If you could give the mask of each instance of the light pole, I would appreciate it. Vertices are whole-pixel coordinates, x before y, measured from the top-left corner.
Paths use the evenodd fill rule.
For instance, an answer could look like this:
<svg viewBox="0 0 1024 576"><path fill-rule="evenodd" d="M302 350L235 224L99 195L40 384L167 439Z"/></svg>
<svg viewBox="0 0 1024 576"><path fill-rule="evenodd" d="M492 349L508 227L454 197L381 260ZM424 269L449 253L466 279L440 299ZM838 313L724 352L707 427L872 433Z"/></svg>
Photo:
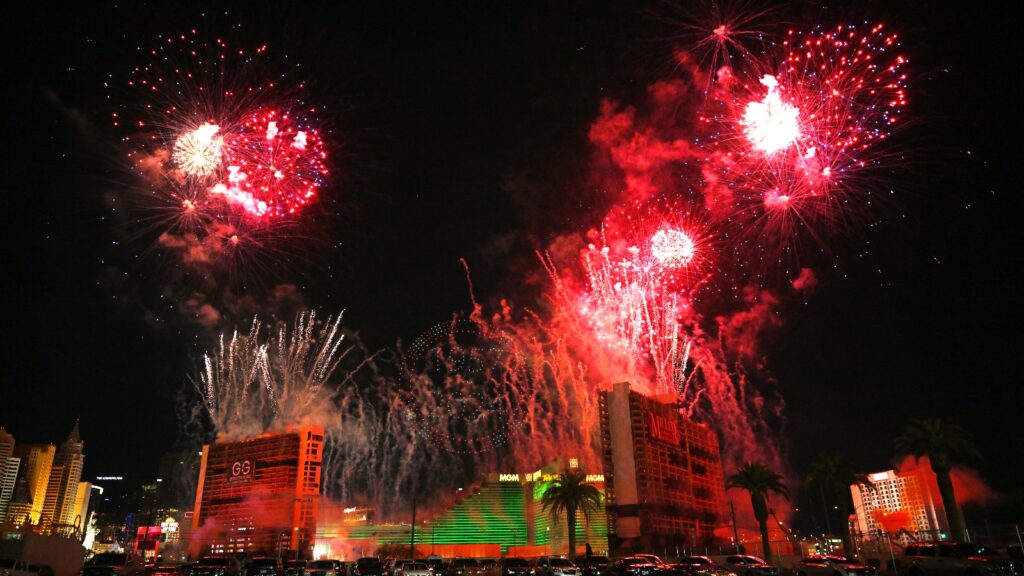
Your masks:
<svg viewBox="0 0 1024 576"><path fill-rule="evenodd" d="M417 497L414 491L413 498L412 517L410 539L410 559L415 560L415 545L416 523L416 515Z"/></svg>
<svg viewBox="0 0 1024 576"><path fill-rule="evenodd" d="M736 554L740 554L740 544L737 527L734 505L730 498L730 507L734 537L734 545Z"/></svg>

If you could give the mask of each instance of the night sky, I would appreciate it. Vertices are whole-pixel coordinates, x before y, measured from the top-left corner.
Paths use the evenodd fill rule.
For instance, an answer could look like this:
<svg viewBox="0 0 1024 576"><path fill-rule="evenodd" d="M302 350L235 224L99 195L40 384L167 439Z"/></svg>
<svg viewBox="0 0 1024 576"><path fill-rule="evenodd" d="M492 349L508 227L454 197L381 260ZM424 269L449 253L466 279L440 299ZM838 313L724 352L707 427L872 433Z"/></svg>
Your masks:
<svg viewBox="0 0 1024 576"><path fill-rule="evenodd" d="M20 442L60 442L80 418L87 475L120 475L141 481L154 477L160 455L180 440L174 407L210 340L210 333L183 318L161 296L178 275L147 244L123 232L110 203L131 182L108 119L116 93L103 84L143 60L135 48L152 45L158 36L197 26L251 44L262 43L300 63L312 97L325 104L335 146L333 179L303 253L256 284L295 283L307 304L330 311L345 309L346 322L374 349L409 340L471 304L460 257L470 263L477 298L486 302L514 293L522 273L539 268L532 253L556 235L597 225L603 205L587 177L591 148L586 135L604 97L637 102L648 84L671 74L674 30L654 8L617 3L372 3L312 10L259 1L242 9L139 5L43 9L19 19L3 37L6 45L3 314L7 327L3 348L0 421ZM974 466L998 493L1020 491L1022 380L1019 366L1022 256L1019 121L1023 82L1011 17L1001 8L959 4L857 2L845 7L805 4L779 12L795 22L859 17L885 21L902 32L904 51L911 57L910 126L897 136L907 156L890 178L897 202L811 262L821 284L805 303L784 309L782 324L766 342L768 369L786 403L786 437L792 467L800 473L818 452L838 450L869 472L889 468L894 436L912 418L948 416L973 433L986 459Z"/></svg>

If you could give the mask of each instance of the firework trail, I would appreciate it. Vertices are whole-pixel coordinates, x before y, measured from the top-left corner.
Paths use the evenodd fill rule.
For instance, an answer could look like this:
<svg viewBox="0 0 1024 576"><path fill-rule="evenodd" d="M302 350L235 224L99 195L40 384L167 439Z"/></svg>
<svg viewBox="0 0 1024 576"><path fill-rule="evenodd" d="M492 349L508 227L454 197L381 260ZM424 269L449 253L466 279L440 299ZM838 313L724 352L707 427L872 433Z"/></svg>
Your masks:
<svg viewBox="0 0 1024 576"><path fill-rule="evenodd" d="M204 357L204 370L193 380L220 441L230 441L258 435L268 430L283 429L288 425L325 424L331 413L329 407L335 391L328 381L345 355L341 347L344 338L340 330L341 314L318 327L315 312L301 313L290 330L282 324L274 337L262 338L260 321L254 317L248 334L233 332L229 339L222 335L216 352Z"/></svg>

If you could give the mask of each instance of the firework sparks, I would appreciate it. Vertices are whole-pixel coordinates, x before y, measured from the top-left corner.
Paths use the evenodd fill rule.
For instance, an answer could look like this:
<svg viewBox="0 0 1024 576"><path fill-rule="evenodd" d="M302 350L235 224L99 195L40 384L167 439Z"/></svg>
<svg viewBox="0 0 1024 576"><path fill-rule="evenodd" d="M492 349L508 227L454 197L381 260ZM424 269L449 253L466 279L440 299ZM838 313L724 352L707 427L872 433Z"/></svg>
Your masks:
<svg viewBox="0 0 1024 576"><path fill-rule="evenodd" d="M685 296L667 288L656 267L647 261L639 249L631 246L622 257L613 256L610 247L590 245L583 255L589 290L576 297L578 312L592 331L592 336L620 360L630 380L654 393L662 394L678 389L688 340L681 323L691 303Z"/></svg>
<svg viewBox="0 0 1024 576"><path fill-rule="evenodd" d="M746 106L742 122L745 132L753 147L768 155L774 154L791 146L800 136L798 120L800 111L795 107L783 101L778 92L778 82L774 76L765 75L760 82L767 87L767 93L763 100L751 102Z"/></svg>
<svg viewBox="0 0 1024 576"><path fill-rule="evenodd" d="M220 440L227 440L253 436L269 430L283 429L287 424L312 423L323 425L334 411L330 408L334 390L325 386L346 353L340 352L343 339L340 327L341 316L329 318L321 326L317 321L315 311L299 315L290 331L282 325L275 336L263 338L260 321L255 317L247 334L233 333L228 340L222 336L216 353L204 357L204 371L194 381Z"/></svg>
<svg viewBox="0 0 1024 576"><path fill-rule="evenodd" d="M696 246L692 238L685 232L673 229L663 229L656 232L651 240L651 252L658 263L667 268L676 268L688 265L694 258Z"/></svg>
<svg viewBox="0 0 1024 576"><path fill-rule="evenodd" d="M254 217L284 217L294 213L314 200L328 173L324 145L317 130L297 126L290 115L271 110L252 114L232 133L224 154L228 172L227 183L219 182L210 189Z"/></svg>
<svg viewBox="0 0 1024 576"><path fill-rule="evenodd" d="M178 138L174 144L173 159L186 174L196 177L204 177L212 175L220 166L223 143L223 138L217 134L221 128L215 124L205 123L197 128L187 132Z"/></svg>
<svg viewBox="0 0 1024 576"><path fill-rule="evenodd" d="M329 178L329 154L315 107L303 101L304 83L286 86L278 81L263 45L252 51L229 46L224 40L206 41L197 31L165 38L147 54L149 62L132 70L125 82L129 95L117 98L119 110L112 113L113 124L120 129L130 168L137 174L136 184L126 194L126 203L138 226L129 233L156 241L158 246L174 249L190 267L214 273L229 284L248 276L247 283L262 272L274 272L275 265L290 261L307 247L295 240L313 235L309 219L302 218L303 210L317 201Z"/></svg>

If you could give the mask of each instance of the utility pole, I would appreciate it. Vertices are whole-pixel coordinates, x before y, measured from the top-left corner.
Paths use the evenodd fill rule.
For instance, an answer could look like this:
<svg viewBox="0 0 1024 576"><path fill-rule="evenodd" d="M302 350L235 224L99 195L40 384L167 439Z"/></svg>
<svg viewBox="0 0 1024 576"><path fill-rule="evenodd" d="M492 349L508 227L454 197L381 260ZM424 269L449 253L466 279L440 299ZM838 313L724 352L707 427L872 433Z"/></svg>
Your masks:
<svg viewBox="0 0 1024 576"><path fill-rule="evenodd" d="M829 553L831 553L831 539L832 531L830 526L829 513L825 497L823 482L818 482L824 513L825 511L825 520L827 533L826 536L826 547Z"/></svg>
<svg viewBox="0 0 1024 576"><path fill-rule="evenodd" d="M734 506L732 501L730 498L730 507L734 537L734 546L736 549L736 553L739 554L740 541L739 540Z"/></svg>
<svg viewBox="0 0 1024 576"><path fill-rule="evenodd" d="M410 539L410 559L415 559L415 544L416 522L417 495L414 491L413 497L412 518L411 532Z"/></svg>

